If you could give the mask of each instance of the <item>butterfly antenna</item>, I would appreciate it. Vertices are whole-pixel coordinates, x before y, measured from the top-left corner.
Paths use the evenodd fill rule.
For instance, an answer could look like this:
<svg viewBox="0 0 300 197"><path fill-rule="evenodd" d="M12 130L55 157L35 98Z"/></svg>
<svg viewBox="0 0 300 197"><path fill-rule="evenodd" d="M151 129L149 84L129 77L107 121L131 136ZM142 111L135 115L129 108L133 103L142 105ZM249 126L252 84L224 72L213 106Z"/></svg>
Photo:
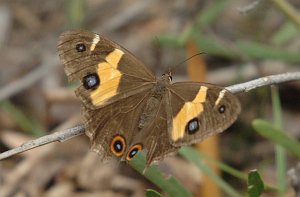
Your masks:
<svg viewBox="0 0 300 197"><path fill-rule="evenodd" d="M171 67L169 67L169 72L170 74L173 69L174 68L181 65L186 62L195 57L203 54L207 54L205 52L202 52L195 54L183 61Z"/></svg>

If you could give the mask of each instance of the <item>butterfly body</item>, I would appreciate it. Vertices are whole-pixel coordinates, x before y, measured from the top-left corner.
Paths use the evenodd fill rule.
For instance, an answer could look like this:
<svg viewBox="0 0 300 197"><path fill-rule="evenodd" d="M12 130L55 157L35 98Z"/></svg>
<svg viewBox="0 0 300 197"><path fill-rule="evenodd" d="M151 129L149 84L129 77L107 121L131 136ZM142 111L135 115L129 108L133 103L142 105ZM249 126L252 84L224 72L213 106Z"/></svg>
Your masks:
<svg viewBox="0 0 300 197"><path fill-rule="evenodd" d="M80 80L81 84L75 91L77 96L81 99L83 104L82 111L87 126L86 133L91 141L91 150L95 151L104 159L114 156L127 161L133 158L138 151L145 150L147 154L147 164L160 160L167 155L176 152L181 146L198 142L229 127L236 119L240 111L240 104L236 97L224 88L209 84L194 82L182 82L172 83L170 74L166 74L158 79L141 62L125 49L113 42L97 34L85 31L70 31L62 34L59 39L58 50L69 80Z"/></svg>
<svg viewBox="0 0 300 197"><path fill-rule="evenodd" d="M146 124L152 122L155 117L156 114L160 104L164 98L165 95L167 91L167 88L170 84L170 80L168 76L167 75L163 75L160 80L158 80L156 84L153 87L150 92L151 92L150 96L146 102L146 105L140 116L138 123L138 128L140 129L144 128Z"/></svg>

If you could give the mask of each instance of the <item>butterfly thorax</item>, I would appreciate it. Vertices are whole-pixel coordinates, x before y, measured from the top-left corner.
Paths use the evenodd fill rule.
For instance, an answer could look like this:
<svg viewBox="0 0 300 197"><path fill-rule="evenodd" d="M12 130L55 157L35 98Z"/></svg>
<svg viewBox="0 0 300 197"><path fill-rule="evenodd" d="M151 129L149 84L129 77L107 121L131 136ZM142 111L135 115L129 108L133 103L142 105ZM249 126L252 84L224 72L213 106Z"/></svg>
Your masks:
<svg viewBox="0 0 300 197"><path fill-rule="evenodd" d="M158 80L157 81L156 85L152 88L151 92L151 96L156 98L160 100L163 95L165 94L167 87L168 86L170 85L170 79L164 75Z"/></svg>
<svg viewBox="0 0 300 197"><path fill-rule="evenodd" d="M143 128L152 122L157 114L158 109L162 99L165 94L167 90L167 88L170 84L170 79L167 75L163 75L157 82L154 86L151 91L150 97L148 99L146 103L146 105L140 116L138 124L138 128L141 129Z"/></svg>

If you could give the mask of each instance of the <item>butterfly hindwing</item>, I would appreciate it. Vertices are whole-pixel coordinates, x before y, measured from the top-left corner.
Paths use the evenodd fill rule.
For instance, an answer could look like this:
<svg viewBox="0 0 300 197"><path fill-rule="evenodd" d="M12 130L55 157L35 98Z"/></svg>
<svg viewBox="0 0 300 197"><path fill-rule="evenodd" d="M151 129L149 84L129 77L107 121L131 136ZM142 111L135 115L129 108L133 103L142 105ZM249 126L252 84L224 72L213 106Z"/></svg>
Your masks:
<svg viewBox="0 0 300 197"><path fill-rule="evenodd" d="M192 144L203 140L209 136L223 131L231 125L236 119L240 111L240 104L236 97L231 93L225 89L214 85L194 82L178 82L180 83L175 83L169 87L169 101L168 118L170 123L168 129L169 136L172 143L176 146L180 146L188 144Z"/></svg>
<svg viewBox="0 0 300 197"><path fill-rule="evenodd" d="M105 159L114 156L121 158L126 158L126 154L131 146L133 142L134 137L137 133L137 124L139 117L139 115L145 106L148 95L149 96L147 92L142 92L135 95L119 100L100 109L92 110L83 106L83 113L86 124L87 122L86 135L90 138L91 144L91 150L99 154L102 159ZM119 152L114 151L114 148L112 142L118 139L124 144L120 144L124 149Z"/></svg>
<svg viewBox="0 0 300 197"><path fill-rule="evenodd" d="M169 139L169 135L167 130L168 126L167 109L168 98L165 94L161 101L160 99L158 104L153 118L149 124L142 129L136 133L136 135L133 140L132 144L142 144L143 149L146 153L146 166L148 166L154 162L161 160L168 155L175 153L179 148L178 146L174 146Z"/></svg>
<svg viewBox="0 0 300 197"><path fill-rule="evenodd" d="M62 34L59 39L58 48L59 54L62 61L65 66L65 71L70 81L77 80L81 80L81 85L76 89L76 94L83 101L84 105L92 109L97 109L114 102L120 99L125 98L151 88L155 81L154 75L138 60L129 52L125 49L111 41L95 33L83 31L69 31Z"/></svg>

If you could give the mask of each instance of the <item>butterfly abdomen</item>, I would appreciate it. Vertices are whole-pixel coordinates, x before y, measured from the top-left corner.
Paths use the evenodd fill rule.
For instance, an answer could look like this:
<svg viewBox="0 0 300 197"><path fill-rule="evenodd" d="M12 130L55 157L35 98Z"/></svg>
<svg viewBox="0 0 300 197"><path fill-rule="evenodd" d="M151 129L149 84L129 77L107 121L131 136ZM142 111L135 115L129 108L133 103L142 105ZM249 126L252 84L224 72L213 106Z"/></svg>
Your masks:
<svg viewBox="0 0 300 197"><path fill-rule="evenodd" d="M145 107L140 116L138 123L138 127L140 130L146 126L150 124L155 117L157 113L158 108L160 103L160 100L154 97L150 97L147 102Z"/></svg>
<svg viewBox="0 0 300 197"><path fill-rule="evenodd" d="M155 85L151 91L151 95L149 99L147 100L146 105L141 115L140 116L138 124L138 128L141 129L152 122L157 114L161 101L167 90L167 86L169 83L163 80L159 80L156 85Z"/></svg>

